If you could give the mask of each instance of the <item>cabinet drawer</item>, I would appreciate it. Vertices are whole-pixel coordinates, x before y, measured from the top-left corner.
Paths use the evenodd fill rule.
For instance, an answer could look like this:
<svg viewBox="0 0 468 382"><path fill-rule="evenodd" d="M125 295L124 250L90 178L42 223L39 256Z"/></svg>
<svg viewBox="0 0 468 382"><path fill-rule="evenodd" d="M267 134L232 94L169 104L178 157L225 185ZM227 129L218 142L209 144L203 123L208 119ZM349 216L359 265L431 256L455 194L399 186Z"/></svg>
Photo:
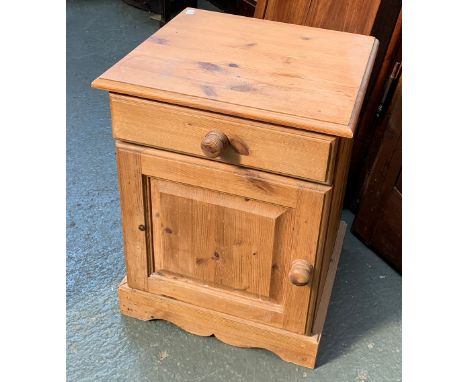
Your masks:
<svg viewBox="0 0 468 382"><path fill-rule="evenodd" d="M336 144L334 137L281 127L208 112L115 94L110 95L113 129L113 134L116 139L207 158L200 146L207 134L214 131L227 137L220 155L211 159L237 165L244 166L316 181L327 184L331 183Z"/></svg>
<svg viewBox="0 0 468 382"><path fill-rule="evenodd" d="M118 142L117 153L121 191L121 200L128 281L130 287L169 297L201 307L300 333L305 333L309 308L316 296L319 270L315 261L321 256L325 225L322 219L326 216L331 187L192 157Z"/></svg>

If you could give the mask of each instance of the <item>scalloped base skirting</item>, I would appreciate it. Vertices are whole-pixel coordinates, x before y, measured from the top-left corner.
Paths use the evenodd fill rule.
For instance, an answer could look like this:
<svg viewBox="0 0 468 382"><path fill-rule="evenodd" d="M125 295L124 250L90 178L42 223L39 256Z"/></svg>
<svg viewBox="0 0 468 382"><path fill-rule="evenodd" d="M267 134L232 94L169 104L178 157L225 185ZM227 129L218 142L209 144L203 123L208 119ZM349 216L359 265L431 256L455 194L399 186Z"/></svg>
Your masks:
<svg viewBox="0 0 468 382"><path fill-rule="evenodd" d="M266 325L239 318L234 316L204 308L170 298L130 288L127 283L125 278L119 286L119 295L120 307L122 314L142 320L162 319L173 323L188 332L202 336L215 336L220 340L232 346L268 349L284 360L302 366L314 368L322 330L325 319L345 232L346 224L341 221L324 289L317 313L313 333L319 333L312 336L302 335Z"/></svg>
<svg viewBox="0 0 468 382"><path fill-rule="evenodd" d="M188 332L202 336L215 336L220 340L228 344L241 347L253 347L269 349L284 360L308 367L314 367L318 344L317 336L305 336L242 319L229 315L193 305L173 299L129 288L126 282L119 287L119 294L120 306L122 313L128 316L142 320L163 319L171 322Z"/></svg>

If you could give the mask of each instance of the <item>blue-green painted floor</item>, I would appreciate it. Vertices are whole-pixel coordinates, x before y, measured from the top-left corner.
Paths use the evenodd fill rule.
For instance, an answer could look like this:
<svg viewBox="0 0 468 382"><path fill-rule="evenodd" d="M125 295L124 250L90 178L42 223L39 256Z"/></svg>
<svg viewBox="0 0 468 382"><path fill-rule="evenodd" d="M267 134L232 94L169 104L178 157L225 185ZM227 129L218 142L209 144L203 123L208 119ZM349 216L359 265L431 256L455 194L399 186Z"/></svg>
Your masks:
<svg viewBox="0 0 468 382"><path fill-rule="evenodd" d="M259 349L242 349L226 345L212 337L200 337L189 334L164 321L143 322L119 315L116 287L125 274L114 146L112 138L107 93L89 88L91 81L154 32L160 26L148 13L129 6L119 0L68 1L67 18L67 380L72 381L233 381L401 381L401 277L348 232L346 237L318 358L318 368L311 370L286 363L270 352ZM354 216L345 210L344 219L350 224ZM210 6L200 0L201 7Z"/></svg>

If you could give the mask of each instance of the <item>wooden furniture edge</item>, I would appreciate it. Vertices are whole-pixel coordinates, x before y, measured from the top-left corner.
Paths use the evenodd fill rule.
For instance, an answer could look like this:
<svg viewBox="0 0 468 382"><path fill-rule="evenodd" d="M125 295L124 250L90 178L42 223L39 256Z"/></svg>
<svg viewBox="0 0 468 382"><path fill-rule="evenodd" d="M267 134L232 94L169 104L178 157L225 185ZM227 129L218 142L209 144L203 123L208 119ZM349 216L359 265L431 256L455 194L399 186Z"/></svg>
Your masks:
<svg viewBox="0 0 468 382"><path fill-rule="evenodd" d="M350 125L341 124L313 119L301 116L294 115L229 103L214 100L185 94L150 88L143 86L130 84L99 77L92 82L91 86L94 88L118 94L126 95L171 104L233 116L282 126L294 128L341 137L350 138L354 137Z"/></svg>
<svg viewBox="0 0 468 382"><path fill-rule="evenodd" d="M346 224L342 220L338 233L330 267L328 272L325 289L320 302L317 317L317 321L314 325L314 335L310 336L298 334L285 330L239 318L227 314L214 311L170 298L130 288L124 278L118 288L120 308L122 313L127 316L146 321L156 319L162 319L168 321L193 334L204 336L213 336L227 344L240 347L257 348L264 348L274 353L284 360L302 366L311 368L315 367L317 353L325 320L346 229Z"/></svg>
<svg viewBox="0 0 468 382"><path fill-rule="evenodd" d="M325 321L335 279L338 265L345 237L347 225L344 221L341 221L336 238L335 244L330 262L324 287L321 298L319 302L312 331L313 336L317 339L317 343L319 344Z"/></svg>
<svg viewBox="0 0 468 382"><path fill-rule="evenodd" d="M332 191L333 187L329 185L274 173L264 171L252 168L241 167L234 164L215 161L171 151L125 142L126 141L115 140L115 145L117 149L128 152L137 152L143 156L155 157L174 162L188 163L197 167L210 169L221 172L228 172L241 177L252 177L258 179L262 179L286 187L298 187L309 190L316 191L323 193L328 193Z"/></svg>
<svg viewBox="0 0 468 382"><path fill-rule="evenodd" d="M369 58L359 90L357 95L356 100L349 122L348 127L351 132L351 135L346 137L352 138L359 120L361 110L367 90L367 89L377 55L379 46L379 41L374 37L374 43L370 53Z"/></svg>
<svg viewBox="0 0 468 382"><path fill-rule="evenodd" d="M332 192L332 199L329 208L329 217L326 230L325 239L325 244L320 264L316 267L319 271L319 282L317 294L317 303L313 305L314 312L311 311L310 322L307 327L307 333L312 333L312 326L318 311L318 303L320 302L327 276L331 258L332 257L340 224L344 198L344 194L346 190L346 183L349 166L349 159L352 152L353 140L341 138L338 144L338 149L335 161L334 178L334 186Z"/></svg>
<svg viewBox="0 0 468 382"><path fill-rule="evenodd" d="M265 16L268 0L257 0L257 3L255 8L254 17L256 18L263 19Z"/></svg>

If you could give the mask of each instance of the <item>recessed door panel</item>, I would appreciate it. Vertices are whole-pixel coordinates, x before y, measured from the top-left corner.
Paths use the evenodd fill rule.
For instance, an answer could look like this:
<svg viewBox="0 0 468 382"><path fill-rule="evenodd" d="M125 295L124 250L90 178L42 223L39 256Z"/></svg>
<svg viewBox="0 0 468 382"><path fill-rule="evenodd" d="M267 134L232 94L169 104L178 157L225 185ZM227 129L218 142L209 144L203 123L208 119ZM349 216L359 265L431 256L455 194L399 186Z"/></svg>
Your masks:
<svg viewBox="0 0 468 382"><path fill-rule="evenodd" d="M246 292L256 296L269 297L273 261L275 246L275 236L278 222L286 212L288 208L233 195L226 194L159 179L150 178L151 188L152 212L154 232L154 246L158 249L154 254L155 271L167 271L213 285Z"/></svg>

